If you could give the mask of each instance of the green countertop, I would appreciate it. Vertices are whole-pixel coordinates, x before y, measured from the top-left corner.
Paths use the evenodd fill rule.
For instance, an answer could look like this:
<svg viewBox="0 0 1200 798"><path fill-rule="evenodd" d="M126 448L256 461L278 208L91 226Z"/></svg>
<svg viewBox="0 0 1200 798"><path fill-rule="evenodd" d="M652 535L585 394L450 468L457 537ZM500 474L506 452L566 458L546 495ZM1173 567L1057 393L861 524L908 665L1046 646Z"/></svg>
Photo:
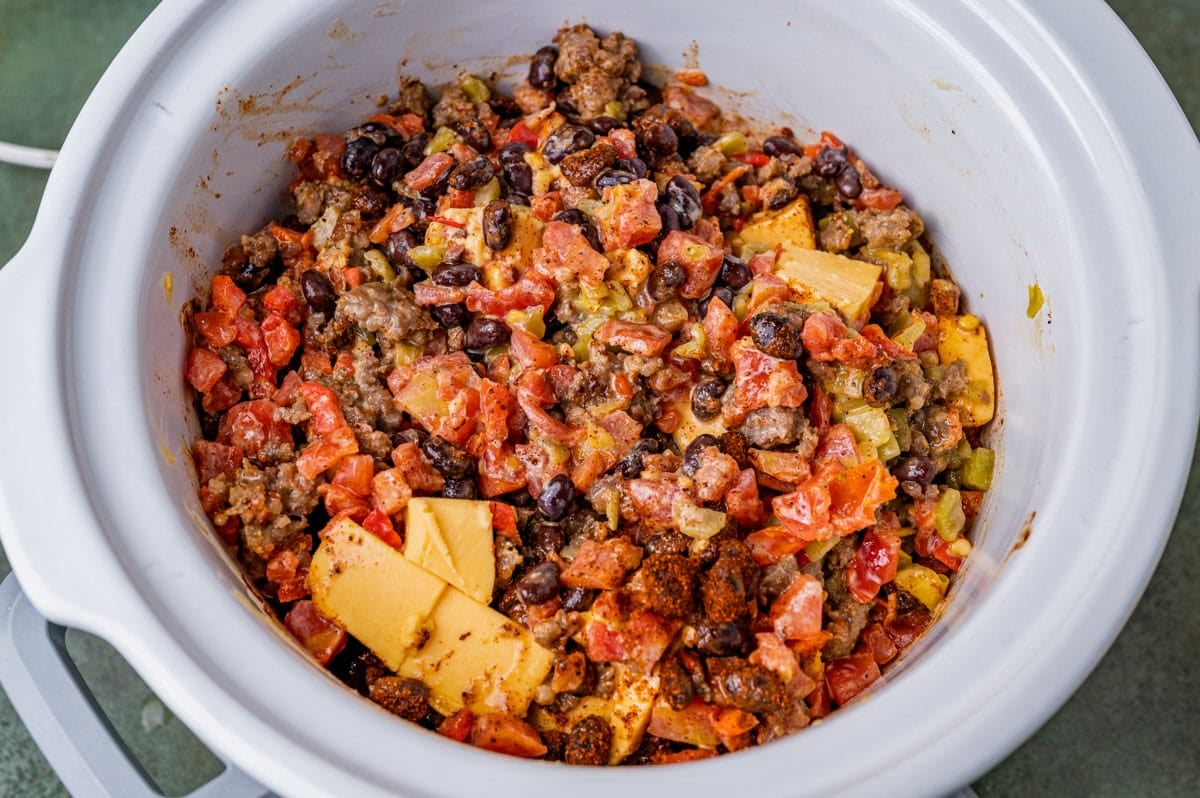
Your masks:
<svg viewBox="0 0 1200 798"><path fill-rule="evenodd" d="M1116 643L1081 689L1034 737L973 786L980 796L1194 796L1200 793L1200 456L1197 452L1181 511L1162 561L1146 593ZM0 0L0 140L56 149L97 78L131 32L155 3L148 0ZM195 788L219 771L219 765L157 701L131 670L102 641L73 633L68 646L109 717L165 793L175 796ZM1176 94L1195 128L1200 129L1200 0L1110 0L1117 11L1142 42ZM60 796L66 793L0 692L0 796ZM20 247L31 225L46 178L43 172L0 164L0 265ZM0 579L9 572L8 562L0 550Z"/></svg>

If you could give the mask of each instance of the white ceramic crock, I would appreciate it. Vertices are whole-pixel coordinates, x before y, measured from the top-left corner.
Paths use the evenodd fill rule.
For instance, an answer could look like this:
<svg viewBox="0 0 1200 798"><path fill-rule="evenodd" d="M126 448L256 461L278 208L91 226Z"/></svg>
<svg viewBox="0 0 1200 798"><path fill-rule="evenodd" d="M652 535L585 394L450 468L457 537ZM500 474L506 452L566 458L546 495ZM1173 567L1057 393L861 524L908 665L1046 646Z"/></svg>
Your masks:
<svg viewBox="0 0 1200 798"><path fill-rule="evenodd" d="M1154 568L1178 505L1196 425L1200 227L1194 218L1200 163L1196 140L1163 82L1127 31L1101 2L999 1L759 2L750 7L636 0L537 2L171 2L158 8L125 47L95 90L64 146L28 244L0 274L0 346L6 373L0 404L0 533L14 568L31 599L48 617L109 639L200 738L285 795L525 796L530 790L575 796L937 794L977 777L1025 738L1069 696L1112 641ZM180 375L184 345L178 311L217 266L223 247L275 211L292 172L282 153L292 135L344 129L373 112L375 96L393 89L398 68L444 83L462 69L520 74L507 56L534 51L565 18L636 36L647 62L678 66L696 57L717 83L743 92L740 109L805 128L834 130L914 202L992 336L1002 393L998 475L977 531L977 545L942 621L884 687L808 731L769 746L690 765L591 772L483 753L398 721L327 677L262 613L206 529L186 451L196 428ZM1026 318L1027 286L1037 282L1049 299L1038 317Z"/></svg>

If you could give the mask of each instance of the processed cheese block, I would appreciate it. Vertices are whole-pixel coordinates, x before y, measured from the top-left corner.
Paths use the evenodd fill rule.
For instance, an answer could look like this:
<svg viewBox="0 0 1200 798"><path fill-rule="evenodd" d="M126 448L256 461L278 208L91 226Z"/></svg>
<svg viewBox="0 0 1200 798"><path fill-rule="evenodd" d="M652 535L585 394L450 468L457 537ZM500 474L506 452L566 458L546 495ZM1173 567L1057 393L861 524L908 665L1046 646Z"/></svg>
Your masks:
<svg viewBox="0 0 1200 798"><path fill-rule="evenodd" d="M400 665L399 673L421 680L429 687L431 704L442 714L449 715L465 706L477 714L500 711L522 716L552 665L553 653L536 643L528 629L451 587L441 597L427 625L429 638Z"/></svg>
<svg viewBox="0 0 1200 798"><path fill-rule="evenodd" d="M780 252L774 272L800 294L802 301L810 299L824 300L834 307L852 324L866 319L883 269L879 265L818 250L784 244Z"/></svg>
<svg viewBox="0 0 1200 798"><path fill-rule="evenodd" d="M817 248L812 214L808 198L802 196L777 211L759 212L751 217L739 233L743 244L760 245L760 251L790 244L794 246L811 250Z"/></svg>
<svg viewBox="0 0 1200 798"><path fill-rule="evenodd" d="M968 385L966 390L950 397L949 404L959 411L961 423L966 428L981 426L993 418L995 406L995 390L994 375L985 328L974 315L958 316L939 316L937 330L938 352L941 363L948 364L960 359L965 362Z"/></svg>
<svg viewBox="0 0 1200 798"><path fill-rule="evenodd" d="M309 569L308 582L315 607L325 616L347 629L394 671L426 634L425 625L446 588L445 582L402 557L396 550L349 519L344 519L326 531L324 539L313 555Z"/></svg>
<svg viewBox="0 0 1200 798"><path fill-rule="evenodd" d="M463 499L413 498L407 506L404 557L448 582L479 602L486 604L491 602L495 577L495 566L492 516L489 502Z"/></svg>

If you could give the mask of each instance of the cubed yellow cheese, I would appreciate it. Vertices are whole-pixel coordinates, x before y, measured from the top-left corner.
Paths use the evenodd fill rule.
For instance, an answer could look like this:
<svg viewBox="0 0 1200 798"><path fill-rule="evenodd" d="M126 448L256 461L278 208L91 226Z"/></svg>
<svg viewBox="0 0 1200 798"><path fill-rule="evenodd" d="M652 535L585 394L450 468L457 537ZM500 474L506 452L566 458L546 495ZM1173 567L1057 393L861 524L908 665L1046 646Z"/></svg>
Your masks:
<svg viewBox="0 0 1200 798"><path fill-rule="evenodd" d="M495 562L492 517L489 502L473 500L434 498L413 498L407 506L404 557L461 590L476 601L486 604L491 602L495 577Z"/></svg>
<svg viewBox="0 0 1200 798"><path fill-rule="evenodd" d="M598 716L609 722L614 732L609 761L611 765L619 764L639 747L659 693L660 678L656 671L649 674L637 674L626 665L616 664L614 668L614 689L610 697L584 696L569 712L556 713L535 706L529 718L538 731L557 731L569 733L574 726L588 716Z"/></svg>
<svg viewBox="0 0 1200 798"><path fill-rule="evenodd" d="M447 715L465 707L476 713L504 711L520 716L525 713L534 694L545 678L553 662L553 654L535 641L528 629L451 587L443 593L426 625L429 635L424 644L401 663L398 670L403 675L421 680L429 687L431 704L440 712Z"/></svg>
<svg viewBox="0 0 1200 798"><path fill-rule="evenodd" d="M347 629L394 671L425 635L425 624L447 587L444 581L405 559L394 549L349 519L344 519L328 530L312 558L307 579L314 604L322 614Z"/></svg>
<svg viewBox="0 0 1200 798"><path fill-rule="evenodd" d="M766 245L765 249L789 244L806 249L816 249L816 242L812 211L807 197L801 196L780 210L760 212L752 216L739 233L743 244Z"/></svg>
<svg viewBox="0 0 1200 798"><path fill-rule="evenodd" d="M866 319L876 291L882 269L878 265L823 251L784 244L776 265L776 273L801 295L801 301L808 299L824 300L834 307L852 324Z"/></svg>
<svg viewBox="0 0 1200 798"><path fill-rule="evenodd" d="M975 315L938 317L937 337L939 358L945 365L961 358L965 362L968 385L964 391L951 397L950 404L959 411L960 419L964 427L976 427L987 423L994 416L995 404L995 388L994 375L985 328Z"/></svg>
<svg viewBox="0 0 1200 798"><path fill-rule="evenodd" d="M718 439L728 431L719 414L709 421L701 421L692 410L690 399L683 399L676 402L674 406L680 417L679 424L673 434L677 444L681 450L685 449L692 440L702 434L711 434Z"/></svg>

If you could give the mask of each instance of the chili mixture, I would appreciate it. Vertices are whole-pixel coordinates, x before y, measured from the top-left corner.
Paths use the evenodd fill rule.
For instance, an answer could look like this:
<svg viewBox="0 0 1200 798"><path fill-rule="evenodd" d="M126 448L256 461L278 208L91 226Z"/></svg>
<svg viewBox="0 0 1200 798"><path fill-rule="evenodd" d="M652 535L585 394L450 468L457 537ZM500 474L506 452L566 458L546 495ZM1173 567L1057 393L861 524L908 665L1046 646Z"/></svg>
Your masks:
<svg viewBox="0 0 1200 798"><path fill-rule="evenodd" d="M929 626L972 546L967 536L991 480L993 454L980 442L995 405L984 327L961 309L960 289L932 256L921 217L834 134L804 142L786 127L751 126L704 97L705 73L686 70L660 88L644 80L634 40L577 25L559 30L510 97L469 73L433 98L418 80L403 78L395 102L346 132L297 139L286 153L297 169L286 213L228 248L206 303L192 307L185 379L196 391L202 434L193 444L200 500L217 533L295 639L345 683L392 713L448 736L496 751L581 764L676 762L738 750L800 731L863 692ZM429 565L427 576L540 657L524 702L440 695L437 668L416 679L404 665L436 636L431 620L399 656L325 611L335 600L311 574L331 528L366 530L340 539L412 559L413 511L417 506L479 509L490 563L481 597ZM371 634L408 613L381 601Z"/></svg>

